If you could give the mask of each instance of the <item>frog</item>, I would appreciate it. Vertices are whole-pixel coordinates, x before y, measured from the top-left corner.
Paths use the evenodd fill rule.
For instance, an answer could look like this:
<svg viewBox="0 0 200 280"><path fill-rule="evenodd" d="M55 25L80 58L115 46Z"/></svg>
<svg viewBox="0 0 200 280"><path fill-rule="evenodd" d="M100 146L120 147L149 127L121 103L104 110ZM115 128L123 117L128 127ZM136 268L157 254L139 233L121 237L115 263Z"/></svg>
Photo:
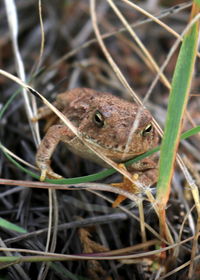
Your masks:
<svg viewBox="0 0 200 280"><path fill-rule="evenodd" d="M128 160L144 153L158 145L159 138L152 121L152 115L147 109L133 102L125 100L110 93L102 92L88 88L75 88L58 94L53 104L58 110L64 114L77 129L82 138L79 138L48 107L44 106L39 109L35 121L43 118L48 120L46 129L47 131L40 144L37 150L35 162L41 173L41 181L45 180L46 176L58 179L62 177L55 173L50 166L50 160L53 153L59 142L64 142L69 150L83 158L90 160L104 167L108 167L108 164L93 151L86 146L81 139L88 141L102 154L116 163L121 165ZM151 186L156 183L158 175L158 159L153 155L142 160L127 167L127 169L143 186ZM126 178L122 183L112 184L115 186L133 192L132 183ZM118 206L126 197L119 194L112 207Z"/></svg>

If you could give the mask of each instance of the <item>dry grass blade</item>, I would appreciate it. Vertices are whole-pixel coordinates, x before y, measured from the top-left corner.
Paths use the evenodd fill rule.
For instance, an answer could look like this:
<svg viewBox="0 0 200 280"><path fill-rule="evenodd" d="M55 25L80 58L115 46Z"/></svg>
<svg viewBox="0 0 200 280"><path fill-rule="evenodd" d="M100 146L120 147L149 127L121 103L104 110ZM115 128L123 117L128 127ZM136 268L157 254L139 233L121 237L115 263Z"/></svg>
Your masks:
<svg viewBox="0 0 200 280"><path fill-rule="evenodd" d="M191 237L178 243L159 249L146 252L124 255L110 256L106 256L109 254L107 253L106 252L104 257L104 253L92 254L87 256L83 255L72 255L68 254L68 255L54 253L50 253L34 250L23 249L15 248L8 248L2 247L1 246L0 251L11 252L20 252L27 253L35 255L39 255L37 256L21 257L18 258L20 262L25 261L25 262L29 262L36 261L35 257L41 258L41 261L51 261L58 260L65 261L73 259L74 260L89 260L93 259L98 260L117 260L130 259L134 259L146 257L163 253L174 248L183 244L189 242L194 238L192 237ZM4 257L0 257L0 261L6 261L8 260ZM199 259L200 257L200 256L198 256L194 259ZM191 262L189 261L184 265L187 265ZM198 237L200 234L199 232Z"/></svg>
<svg viewBox="0 0 200 280"><path fill-rule="evenodd" d="M99 45L100 45L103 52L111 66L114 72L120 81L124 86L130 93L137 104L142 105L142 103L134 91L130 86L124 76L115 62L109 53L104 43L98 27L97 20L96 9L95 11L96 5L96 1L94 0L90 0L90 9L91 15L94 31L98 41Z"/></svg>
<svg viewBox="0 0 200 280"><path fill-rule="evenodd" d="M100 33L98 28L97 21L96 13L95 8L95 0L91 0L90 3L91 4L90 7L92 20L95 33L98 41L104 54L109 62L113 70L114 71L121 82L129 91L133 97L137 104L144 106L143 105L141 101L132 89L126 80L124 76L120 70L117 65L112 58L107 49L103 41ZM151 202L155 201L150 192L147 189L146 193L148 197ZM156 204L157 203L154 203L152 204L156 212L158 212L158 210ZM159 127L155 121L154 122L158 128Z"/></svg>
<svg viewBox="0 0 200 280"><path fill-rule="evenodd" d="M41 39L40 52L38 61L35 67L35 70L33 67L32 71L34 74L38 74L36 73L38 72L40 68L42 63L42 59L44 51L45 43L45 38L44 27L42 15L42 9L41 0L38 0L38 4L39 16L41 32ZM35 114L37 113L35 112L34 112Z"/></svg>
<svg viewBox="0 0 200 280"><path fill-rule="evenodd" d="M18 23L16 9L15 3L13 0L9 1L5 1L5 5L7 13L8 21L10 29L12 42L13 46L13 50L14 52L17 70L18 76L19 76L21 80L25 82L26 78L23 62L21 56L19 49L17 37L18 37ZM36 146L37 146L40 141L40 139L38 127L36 124L31 123L31 119L33 118L33 113L29 99L25 89L22 89L23 96L28 119L29 120L29 124L31 128L35 142Z"/></svg>
<svg viewBox="0 0 200 280"><path fill-rule="evenodd" d="M157 72L159 72L159 68L155 61L149 52L139 38L131 27L130 25L124 17L120 11L117 7L112 0L107 0L114 11L123 24L125 26L132 37L136 42L139 46L141 50L145 55L149 61L152 66L153 69ZM163 73L162 74L161 72L160 77L165 85L169 88L171 87L170 83L169 82Z"/></svg>
<svg viewBox="0 0 200 280"><path fill-rule="evenodd" d="M90 0L90 9L92 20L93 25L95 34L97 38L99 44L104 54L112 68L114 72L120 81L127 90L131 95L136 103L139 105L143 106L143 103L134 91L130 86L126 79L117 65L111 56L103 41L103 39L101 35L98 27L96 14L95 7L95 0ZM160 135L162 135L162 130L159 125L154 119L153 122Z"/></svg>

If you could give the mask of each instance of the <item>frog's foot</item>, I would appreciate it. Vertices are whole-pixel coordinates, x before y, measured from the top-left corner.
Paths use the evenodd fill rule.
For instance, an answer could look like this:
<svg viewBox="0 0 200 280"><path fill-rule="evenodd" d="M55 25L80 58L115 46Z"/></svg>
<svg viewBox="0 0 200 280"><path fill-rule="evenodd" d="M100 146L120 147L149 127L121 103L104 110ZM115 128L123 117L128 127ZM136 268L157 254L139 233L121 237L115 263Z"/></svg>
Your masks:
<svg viewBox="0 0 200 280"><path fill-rule="evenodd" d="M40 181L44 181L46 178L57 179L61 179L62 177L63 176L59 175L53 171L49 165L50 164L44 163L39 163L41 164L37 164L41 172L40 179Z"/></svg>
<svg viewBox="0 0 200 280"><path fill-rule="evenodd" d="M51 170L53 169L49 168L47 169L43 169L41 170L40 181L44 181L47 177L51 179L61 179L62 177L62 176L58 174Z"/></svg>
<svg viewBox="0 0 200 280"><path fill-rule="evenodd" d="M138 187L132 182L127 178L125 176L123 179L123 182L111 184L111 185L115 187L120 188L131 193L135 193L138 192ZM117 207L120 203L126 199L127 197L122 195L118 195L116 199L113 203L112 206L113 208ZM139 175L136 173L134 174L133 174L132 178L134 181L138 180Z"/></svg>

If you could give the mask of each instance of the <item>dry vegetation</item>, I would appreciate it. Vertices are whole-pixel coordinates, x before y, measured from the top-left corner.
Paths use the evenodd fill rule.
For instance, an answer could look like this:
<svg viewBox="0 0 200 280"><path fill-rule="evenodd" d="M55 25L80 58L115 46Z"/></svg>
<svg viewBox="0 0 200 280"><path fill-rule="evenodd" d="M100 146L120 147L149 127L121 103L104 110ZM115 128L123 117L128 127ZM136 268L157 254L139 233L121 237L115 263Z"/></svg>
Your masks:
<svg viewBox="0 0 200 280"><path fill-rule="evenodd" d="M144 194L139 195L144 198L143 205L127 199L118 209L111 208L111 200L117 196L111 192L96 192L106 184L119 181L122 177L117 173L93 185L84 183L84 187L93 186L93 191L67 189L55 190L47 190L48 185L37 181L17 167L0 151L1 202L0 209L0 217L27 230L25 234L1 227L1 256L22 256L18 265L16 260L6 262L0 261L0 279L97 279L141 280L160 279L200 279L198 235L198 215L187 179L181 170L176 166L173 179L173 184L167 210L167 217L170 231L174 241L174 247L168 249L159 232L159 221L153 207ZM58 93L77 87L86 87L113 93L126 99L132 100L126 81L143 103L151 112L160 126L164 128L170 85L179 49L175 50L165 69L164 75L152 86L157 70L155 65L163 65L173 47L177 34L181 34L188 22L191 6L189 2L180 5L180 1L132 1L161 20L171 29L167 29L128 5L128 1L96 1L96 15L98 19L98 31L105 38L102 43L96 39L91 18L89 0L42 1L42 25L41 27L37 0L16 0L18 21L19 20L18 41L27 81L50 101L53 101ZM1 144L23 160L34 165L36 147L27 117L23 96L20 92L11 103L0 119L0 134ZM67 178L89 175L100 171L101 167L78 157L66 150L65 145L59 145L53 160L53 169ZM5 4L0 2L0 68L17 76L16 55L13 51L7 19ZM199 134L183 141L178 150L191 176L199 187L200 155ZM199 64L197 60L189 101L183 125L184 132L200 124L200 100L198 94L200 85ZM19 88L17 84L0 75L0 110ZM146 51L139 46L126 29L112 8L114 2L145 46ZM39 131L44 136L44 123L41 121ZM44 28L44 50L42 43L41 28ZM118 71L117 66L123 74L121 79L114 72ZM154 64L147 55L147 50L155 60ZM152 195L155 196L156 189L152 187ZM197 244L193 242L195 232ZM12 251L5 248L19 248ZM54 230L47 232L51 225ZM104 41L106 49L102 50ZM50 255L44 251L55 253Z"/></svg>

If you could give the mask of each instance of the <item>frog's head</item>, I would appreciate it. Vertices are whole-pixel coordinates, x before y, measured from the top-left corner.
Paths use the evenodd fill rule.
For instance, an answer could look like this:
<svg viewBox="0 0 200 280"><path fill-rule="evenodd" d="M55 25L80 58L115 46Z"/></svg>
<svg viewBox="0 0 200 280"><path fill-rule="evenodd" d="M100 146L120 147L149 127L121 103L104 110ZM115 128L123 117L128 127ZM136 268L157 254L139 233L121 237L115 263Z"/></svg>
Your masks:
<svg viewBox="0 0 200 280"><path fill-rule="evenodd" d="M155 147L158 142L158 136L152 124L152 116L147 110L142 107L140 107L135 104L118 98L109 94L100 93L99 95L97 94L90 100L87 112L86 117L82 119L79 129L85 140L98 147L100 152L101 152L106 156L117 162L125 161L138 155L144 153L154 147Z"/></svg>

